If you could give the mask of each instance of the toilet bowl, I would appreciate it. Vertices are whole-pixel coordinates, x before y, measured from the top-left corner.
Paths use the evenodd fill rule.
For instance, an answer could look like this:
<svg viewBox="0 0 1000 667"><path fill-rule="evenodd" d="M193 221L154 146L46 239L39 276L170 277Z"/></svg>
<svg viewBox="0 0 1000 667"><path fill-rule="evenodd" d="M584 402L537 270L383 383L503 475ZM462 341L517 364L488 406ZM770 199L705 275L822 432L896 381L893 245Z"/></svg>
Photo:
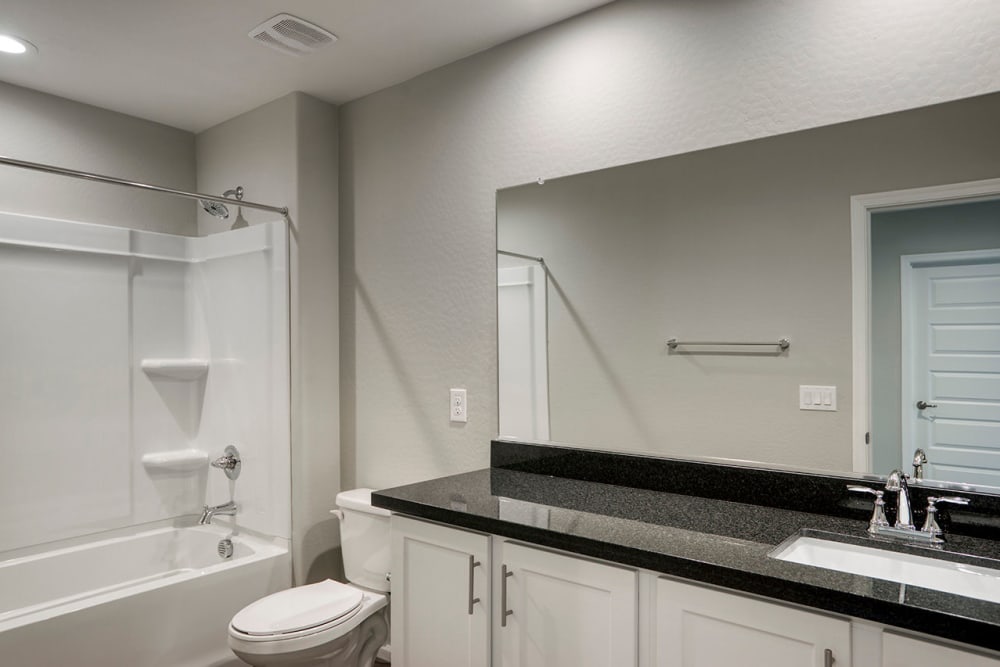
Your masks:
<svg viewBox="0 0 1000 667"><path fill-rule="evenodd" d="M338 494L336 515L341 519L341 534L345 568L350 584L327 580L278 592L251 603L234 616L229 627L229 646L241 660L256 667L370 667L388 638L387 624L389 551L389 512L370 506L370 489L357 489Z"/></svg>

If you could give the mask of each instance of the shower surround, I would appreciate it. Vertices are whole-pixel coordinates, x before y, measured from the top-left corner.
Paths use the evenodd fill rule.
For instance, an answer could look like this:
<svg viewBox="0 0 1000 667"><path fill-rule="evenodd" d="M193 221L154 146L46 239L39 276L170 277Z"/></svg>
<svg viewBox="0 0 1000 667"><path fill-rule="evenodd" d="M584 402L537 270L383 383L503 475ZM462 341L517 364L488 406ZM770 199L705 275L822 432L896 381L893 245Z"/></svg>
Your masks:
<svg viewBox="0 0 1000 667"><path fill-rule="evenodd" d="M190 525L204 505L236 500L240 508L234 526L240 533L260 536L286 550L290 533L287 227L282 221L196 238L0 213L0 424L0 563L157 528ZM242 454L242 475L233 483L207 463L233 444ZM290 584L288 558L281 558L278 573L268 578L279 588ZM226 617L217 625L205 620L224 649ZM229 516L213 522L229 526Z"/></svg>

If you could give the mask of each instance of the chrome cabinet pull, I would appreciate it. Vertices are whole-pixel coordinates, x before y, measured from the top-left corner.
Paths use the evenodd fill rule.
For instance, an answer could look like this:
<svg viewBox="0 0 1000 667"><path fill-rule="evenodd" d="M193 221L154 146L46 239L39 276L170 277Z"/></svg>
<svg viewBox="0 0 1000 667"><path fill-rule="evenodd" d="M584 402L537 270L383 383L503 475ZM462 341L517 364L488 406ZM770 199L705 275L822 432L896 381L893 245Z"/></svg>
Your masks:
<svg viewBox="0 0 1000 667"><path fill-rule="evenodd" d="M835 660L833 655L833 651L830 649L825 649L824 654L824 667L833 667Z"/></svg>
<svg viewBox="0 0 1000 667"><path fill-rule="evenodd" d="M513 611L507 609L508 604L507 600L508 596L507 579L513 575L513 572L509 570L506 565L502 565L501 605L502 609L501 623L501 627L507 627L507 617L513 614Z"/></svg>
<svg viewBox="0 0 1000 667"><path fill-rule="evenodd" d="M474 555L469 555L469 567L468 571L469 577L468 615L473 615L473 611L474 604L480 602L480 598L474 596L474 569L482 563L476 561Z"/></svg>

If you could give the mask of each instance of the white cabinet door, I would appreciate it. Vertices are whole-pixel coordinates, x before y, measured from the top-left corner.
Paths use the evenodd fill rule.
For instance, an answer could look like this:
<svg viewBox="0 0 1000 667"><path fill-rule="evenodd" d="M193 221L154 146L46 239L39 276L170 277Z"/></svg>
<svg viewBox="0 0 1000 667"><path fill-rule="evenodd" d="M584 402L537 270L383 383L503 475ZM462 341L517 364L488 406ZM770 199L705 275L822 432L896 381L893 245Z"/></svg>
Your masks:
<svg viewBox="0 0 1000 667"><path fill-rule="evenodd" d="M626 667L637 665L637 573L631 570L505 542L500 548L503 563L498 563L500 599L495 607L494 641L500 642L501 667Z"/></svg>
<svg viewBox="0 0 1000 667"><path fill-rule="evenodd" d="M394 667L488 667L490 660L489 626L490 603L490 585L489 568L490 538L486 535L450 528L392 515L391 638L392 660Z"/></svg>
<svg viewBox="0 0 1000 667"><path fill-rule="evenodd" d="M1000 659L969 653L958 649L946 647L933 643L893 634L888 632L883 634L883 667L940 667L944 666L961 667L1000 667Z"/></svg>
<svg viewBox="0 0 1000 667"><path fill-rule="evenodd" d="M848 621L712 589L660 578L657 582L656 601L656 666L661 667L722 667L741 665L758 665L772 667L851 667L850 625Z"/></svg>

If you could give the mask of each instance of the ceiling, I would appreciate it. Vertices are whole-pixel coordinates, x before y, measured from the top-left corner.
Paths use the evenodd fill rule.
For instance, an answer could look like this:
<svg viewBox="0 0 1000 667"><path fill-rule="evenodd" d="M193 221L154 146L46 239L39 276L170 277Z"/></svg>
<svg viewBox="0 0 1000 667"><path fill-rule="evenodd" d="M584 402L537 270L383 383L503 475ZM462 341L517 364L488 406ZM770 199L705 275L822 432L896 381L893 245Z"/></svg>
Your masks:
<svg viewBox="0 0 1000 667"><path fill-rule="evenodd" d="M272 0L5 0L0 8L0 31L28 39L39 51L29 57L0 56L0 81L6 82L197 132L293 91L301 91L335 104L347 102L609 2L607 0ZM251 40L246 33L259 24L279 13L288 13L316 24L337 35L337 42L307 56L288 56Z"/></svg>

